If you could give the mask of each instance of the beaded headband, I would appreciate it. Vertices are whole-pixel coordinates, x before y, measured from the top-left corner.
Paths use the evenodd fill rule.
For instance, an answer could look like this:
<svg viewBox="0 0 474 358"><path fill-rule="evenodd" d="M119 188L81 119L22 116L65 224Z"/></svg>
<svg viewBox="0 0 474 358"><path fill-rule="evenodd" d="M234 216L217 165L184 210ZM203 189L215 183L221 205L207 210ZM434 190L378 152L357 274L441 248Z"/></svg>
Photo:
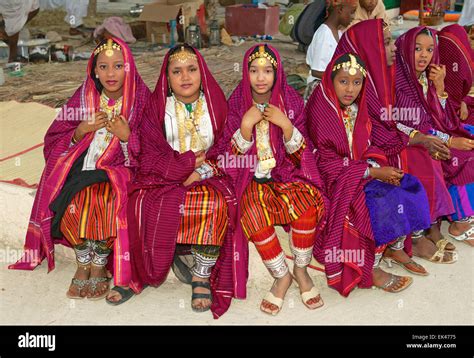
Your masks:
<svg viewBox="0 0 474 358"><path fill-rule="evenodd" d="M106 43L100 46L95 50L94 51L94 55L96 56L100 53L105 50L106 52L105 51L106 56L111 57L113 54L113 50L121 51L121 46L115 43L114 43L112 39L108 39Z"/></svg>
<svg viewBox="0 0 474 358"><path fill-rule="evenodd" d="M276 69L278 64L277 62L269 53L265 51L265 47L264 45L260 45L259 47L259 51L249 56L248 61L250 63L257 58L259 58L258 62L256 63L260 66L264 66L265 64L265 59L267 59Z"/></svg>
<svg viewBox="0 0 474 358"><path fill-rule="evenodd" d="M180 62L180 63L184 63L188 60L190 59L193 60L197 60L197 58L196 54L186 51L184 46L181 46L181 49L170 56L169 59L170 62L174 60L176 60Z"/></svg>
<svg viewBox="0 0 474 358"><path fill-rule="evenodd" d="M357 70L358 69L359 69L363 76L366 77L366 71L357 61L355 56L351 54L349 54L350 60L339 64L335 65L332 71L336 71L342 68L346 71L351 75L355 75Z"/></svg>

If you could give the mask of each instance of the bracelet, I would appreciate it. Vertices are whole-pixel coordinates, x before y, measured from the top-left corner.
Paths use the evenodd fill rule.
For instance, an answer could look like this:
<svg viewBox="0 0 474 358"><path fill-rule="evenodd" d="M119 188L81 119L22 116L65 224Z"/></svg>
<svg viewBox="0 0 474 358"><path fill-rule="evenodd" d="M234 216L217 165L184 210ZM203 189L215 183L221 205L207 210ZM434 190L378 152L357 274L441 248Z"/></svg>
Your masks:
<svg viewBox="0 0 474 358"><path fill-rule="evenodd" d="M75 137L75 132L72 137L71 143L72 142L74 144L78 143L77 142L76 138Z"/></svg>
<svg viewBox="0 0 474 358"><path fill-rule="evenodd" d="M452 145L452 141L453 137L451 135L450 138L448 140L447 145L449 149Z"/></svg>
<svg viewBox="0 0 474 358"><path fill-rule="evenodd" d="M441 96L439 95L438 94L438 98L442 99L446 99L448 98L448 94L445 90Z"/></svg>
<svg viewBox="0 0 474 358"><path fill-rule="evenodd" d="M410 132L409 137L411 139L413 139L419 131L414 129L414 130Z"/></svg>

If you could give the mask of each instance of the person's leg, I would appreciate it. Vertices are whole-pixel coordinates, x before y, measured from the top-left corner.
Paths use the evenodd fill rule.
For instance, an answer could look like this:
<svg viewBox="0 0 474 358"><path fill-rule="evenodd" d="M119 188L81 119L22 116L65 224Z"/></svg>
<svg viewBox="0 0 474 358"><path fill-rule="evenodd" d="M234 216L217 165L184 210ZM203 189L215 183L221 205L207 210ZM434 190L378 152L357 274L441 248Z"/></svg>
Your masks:
<svg viewBox="0 0 474 358"><path fill-rule="evenodd" d="M90 291L87 298L98 299L104 297L108 294L109 288L109 283L107 275L106 265L108 261L108 257L112 250L108 247L106 241L91 241L92 251L93 249L93 254L91 266L90 281Z"/></svg>
<svg viewBox="0 0 474 358"><path fill-rule="evenodd" d="M17 46L19 38L19 32L15 34L7 37L7 40L9 48L9 57L8 62L14 62L17 60L17 56L18 46ZM28 17L26 23L27 23L34 17L38 14L39 10L40 9L36 9L28 14Z"/></svg>
<svg viewBox="0 0 474 358"><path fill-rule="evenodd" d="M312 309L318 308L324 304L321 297L317 291L311 278L308 273L307 268L311 261L314 243L315 239L316 223L317 218L316 213L316 209L312 207L303 215L291 223L290 240L290 248L294 257L294 266L293 273L300 289L300 293L305 295L303 299L304 304L309 308ZM308 298L307 296L312 296Z"/></svg>
<svg viewBox="0 0 474 358"><path fill-rule="evenodd" d="M278 240L275 230L273 226L269 226L252 235L250 239L254 244L265 266L275 280L270 292L272 295L281 300L285 297L286 293L292 282L292 277L290 273L285 259L285 255ZM261 304L261 310L270 314L277 314L281 308L276 305L265 298Z"/></svg>
<svg viewBox="0 0 474 358"><path fill-rule="evenodd" d="M88 293L88 289L91 266L92 258L92 249L89 241L85 240L83 243L73 246L75 252L77 265L77 269L66 296L69 298L82 298L86 297Z"/></svg>
<svg viewBox="0 0 474 358"><path fill-rule="evenodd" d="M207 311L210 307L212 303L211 291L209 281L212 271L212 269L217 261L220 250L220 246L210 245L193 245L191 251L194 261L194 265L191 270L192 278L193 295L192 300L192 306L193 310L201 312Z"/></svg>
<svg viewBox="0 0 474 358"><path fill-rule="evenodd" d="M404 268L408 271L412 273L425 276L429 274L424 267L412 260L404 250L404 244L407 236L401 236L393 242L389 244L387 248L384 253L384 257L390 268L392 261Z"/></svg>

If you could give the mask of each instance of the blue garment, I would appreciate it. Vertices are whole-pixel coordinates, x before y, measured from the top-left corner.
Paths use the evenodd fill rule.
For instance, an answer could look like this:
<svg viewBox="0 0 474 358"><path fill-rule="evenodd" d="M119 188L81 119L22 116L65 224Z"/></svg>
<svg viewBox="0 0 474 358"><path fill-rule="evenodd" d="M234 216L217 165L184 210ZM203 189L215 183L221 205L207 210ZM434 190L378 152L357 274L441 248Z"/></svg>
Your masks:
<svg viewBox="0 0 474 358"><path fill-rule="evenodd" d="M429 228L431 223L430 216L429 202L424 188L420 181L415 177L405 173L399 186L392 185L378 180L372 180L365 186L366 204L369 211L373 233L375 238L376 246L386 244L401 236L408 235L417 230L421 230Z"/></svg>

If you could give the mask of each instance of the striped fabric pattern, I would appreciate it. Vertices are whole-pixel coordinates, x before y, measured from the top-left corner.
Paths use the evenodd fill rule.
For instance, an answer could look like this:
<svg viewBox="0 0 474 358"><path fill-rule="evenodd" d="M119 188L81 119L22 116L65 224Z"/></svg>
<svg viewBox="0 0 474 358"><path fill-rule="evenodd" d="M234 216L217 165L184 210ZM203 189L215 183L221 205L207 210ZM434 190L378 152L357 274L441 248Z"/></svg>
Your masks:
<svg viewBox="0 0 474 358"><path fill-rule="evenodd" d="M61 231L66 239L74 246L82 244L84 239L102 241L107 241L107 246L111 248L117 235L117 229L115 212L116 198L109 182L92 184L82 190L74 196L68 208L65 212L61 221Z"/></svg>
<svg viewBox="0 0 474 358"><path fill-rule="evenodd" d="M288 224L302 216L309 208L315 207L320 215L324 210L323 202L319 192L316 188L309 184L298 182L288 183L268 182L263 184L255 181L251 181L244 193L241 202L241 223L244 232L249 239L255 233L263 229L268 226ZM318 214L318 220L322 217Z"/></svg>
<svg viewBox="0 0 474 358"><path fill-rule="evenodd" d="M186 192L184 205L180 209L182 215L177 240L177 244L212 245L217 246L221 246L226 232L228 223L227 216L227 205L223 194L219 191L211 187L203 185L197 185Z"/></svg>

